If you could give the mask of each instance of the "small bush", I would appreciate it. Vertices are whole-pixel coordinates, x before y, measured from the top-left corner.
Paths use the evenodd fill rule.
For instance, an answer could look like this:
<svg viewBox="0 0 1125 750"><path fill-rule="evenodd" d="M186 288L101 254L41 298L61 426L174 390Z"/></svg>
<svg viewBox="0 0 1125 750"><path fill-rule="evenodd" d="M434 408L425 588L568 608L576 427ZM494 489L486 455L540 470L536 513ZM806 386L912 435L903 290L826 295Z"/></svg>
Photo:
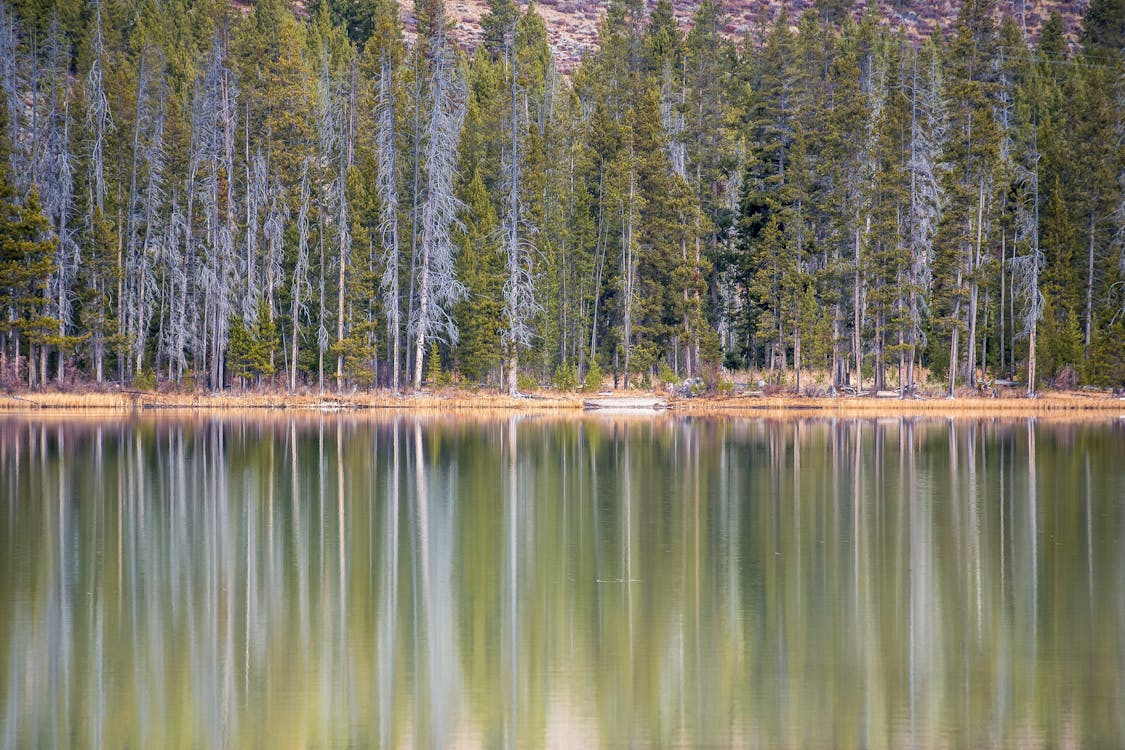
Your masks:
<svg viewBox="0 0 1125 750"><path fill-rule="evenodd" d="M538 382L536 378L529 373L524 372L520 372L517 377L517 386L520 392L530 392L536 390L538 387Z"/></svg>
<svg viewBox="0 0 1125 750"><path fill-rule="evenodd" d="M151 371L146 371L142 369L136 373L133 379L132 384L133 389L141 391L150 391L155 389L156 383L155 373Z"/></svg>
<svg viewBox="0 0 1125 750"><path fill-rule="evenodd" d="M449 374L443 371L439 349L436 343L432 343L430 347L426 362L426 372L427 378L433 388L442 388L448 386L450 382Z"/></svg>
<svg viewBox="0 0 1125 750"><path fill-rule="evenodd" d="M582 390L585 392L596 392L600 390L603 377L602 372L597 362L593 360L589 367L584 378Z"/></svg>
<svg viewBox="0 0 1125 750"><path fill-rule="evenodd" d="M722 379L717 383L716 390L721 395L731 395L734 391L734 384L731 380Z"/></svg>
<svg viewBox="0 0 1125 750"><path fill-rule="evenodd" d="M674 384L678 383L679 379L667 362L661 362L658 368L657 375L658 380L666 384Z"/></svg>
<svg viewBox="0 0 1125 750"><path fill-rule="evenodd" d="M572 364L568 365L560 365L556 368L553 379L553 385L556 390L564 392L572 392L577 388L578 382L578 375L576 365Z"/></svg>

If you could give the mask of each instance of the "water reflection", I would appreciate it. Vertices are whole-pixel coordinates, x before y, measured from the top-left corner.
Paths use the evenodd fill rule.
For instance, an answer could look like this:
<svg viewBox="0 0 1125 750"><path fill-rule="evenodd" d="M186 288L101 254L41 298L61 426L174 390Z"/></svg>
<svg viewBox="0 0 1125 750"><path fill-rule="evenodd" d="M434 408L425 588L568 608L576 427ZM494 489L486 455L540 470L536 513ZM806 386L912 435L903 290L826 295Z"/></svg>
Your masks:
<svg viewBox="0 0 1125 750"><path fill-rule="evenodd" d="M509 418L468 420L392 415L365 418L292 416L125 419L105 423L8 417L0 424L0 747L450 746L567 747L657 745L867 748L953 746L1122 746L1125 733L1125 429L1121 423L1041 424L1032 421L588 419Z"/></svg>

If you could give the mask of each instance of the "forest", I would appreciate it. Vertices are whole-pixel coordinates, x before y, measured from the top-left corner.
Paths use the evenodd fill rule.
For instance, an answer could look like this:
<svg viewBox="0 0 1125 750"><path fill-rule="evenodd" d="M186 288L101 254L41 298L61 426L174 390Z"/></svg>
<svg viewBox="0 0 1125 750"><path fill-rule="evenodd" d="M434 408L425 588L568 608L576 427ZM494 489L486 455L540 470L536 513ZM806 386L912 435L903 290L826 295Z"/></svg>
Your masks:
<svg viewBox="0 0 1125 750"><path fill-rule="evenodd" d="M394 0L320 0L293 6L281 0L0 0L0 387L41 388L115 382L139 388L414 389L445 382L518 391L551 384L564 390L608 376L624 388L748 369L802 393L818 379L834 388L914 390L923 375L949 393L1001 379L1027 388L1125 385L1125 16L1121 0L1092 0L1077 40L1052 16L1035 39L989 0L966 0L949 34L915 45L870 14L855 19L838 3L822 2L794 19L785 12L742 38L730 39L721 0L702 0L685 31L676 23L669 0L610 0L595 49L572 71L557 68L535 6L491 0L481 43L470 52L452 44L442 0L416 0L409 34Z"/></svg>

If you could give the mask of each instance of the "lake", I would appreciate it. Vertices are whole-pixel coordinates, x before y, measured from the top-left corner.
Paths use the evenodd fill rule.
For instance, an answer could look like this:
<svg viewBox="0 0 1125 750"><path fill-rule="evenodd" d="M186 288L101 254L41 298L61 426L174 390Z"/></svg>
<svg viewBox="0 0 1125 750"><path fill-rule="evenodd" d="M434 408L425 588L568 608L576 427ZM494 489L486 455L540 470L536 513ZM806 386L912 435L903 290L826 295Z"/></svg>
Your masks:
<svg viewBox="0 0 1125 750"><path fill-rule="evenodd" d="M327 415L269 412L148 416L0 416L0 747L701 747L828 748L1125 747L1125 421L883 419L412 415L391 412Z"/></svg>

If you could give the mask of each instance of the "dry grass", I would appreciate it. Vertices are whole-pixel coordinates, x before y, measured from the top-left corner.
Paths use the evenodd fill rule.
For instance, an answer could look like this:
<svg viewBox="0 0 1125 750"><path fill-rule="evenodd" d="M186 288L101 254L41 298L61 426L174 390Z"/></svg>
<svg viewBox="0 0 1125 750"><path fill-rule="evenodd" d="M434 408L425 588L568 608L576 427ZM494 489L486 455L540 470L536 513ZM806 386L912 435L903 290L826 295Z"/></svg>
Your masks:
<svg viewBox="0 0 1125 750"><path fill-rule="evenodd" d="M387 391L346 394L290 394L282 392L258 392L207 394L198 393L176 394L128 391L55 392L49 391L12 394L0 394L0 411L57 410L216 409L285 409L327 411L360 409L459 410L565 410L582 408L581 398L575 395L530 396L526 398L512 397L498 393L449 390L406 395L398 395Z"/></svg>
<svg viewBox="0 0 1125 750"><path fill-rule="evenodd" d="M1125 401L1106 394L1090 394L1078 392L1048 392L1034 399L1022 397L987 398L977 397L906 399L861 397L821 398L790 395L762 396L746 395L675 400L669 405L676 410L692 413L714 413L741 414L765 412L792 412L840 416L895 416L902 415L970 417L983 416L1027 416L1117 412L1125 414Z"/></svg>
<svg viewBox="0 0 1125 750"><path fill-rule="evenodd" d="M123 412L143 410L277 410L315 412L336 411L403 410L441 414L451 412L569 412L582 410L583 394L537 394L527 397L511 397L497 392L452 389L399 396L387 391L341 394L258 392L210 394L169 394L129 391L50 392L25 392L0 395L0 412L56 411ZM757 395L749 394L668 400L668 407L676 413L757 416L815 416L867 417L907 415L972 417L979 416L1035 416L1048 415L1125 413L1125 400L1101 393L1069 392L1047 392L1034 400L1007 394L1000 398L960 397L956 399L824 398L790 395Z"/></svg>

